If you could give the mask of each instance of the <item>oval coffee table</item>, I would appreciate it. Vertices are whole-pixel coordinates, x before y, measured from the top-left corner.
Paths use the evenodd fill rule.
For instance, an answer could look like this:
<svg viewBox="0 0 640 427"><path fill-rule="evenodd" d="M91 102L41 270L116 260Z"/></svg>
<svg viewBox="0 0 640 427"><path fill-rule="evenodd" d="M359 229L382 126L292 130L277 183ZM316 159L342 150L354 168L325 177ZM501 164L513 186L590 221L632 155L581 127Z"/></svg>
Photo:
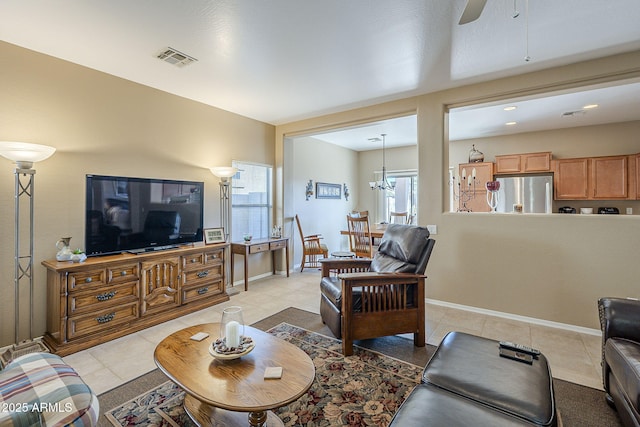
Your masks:
<svg viewBox="0 0 640 427"><path fill-rule="evenodd" d="M154 359L159 369L186 392L184 407L188 415L200 426L223 425L247 425L247 418L250 426L282 426L282 422L271 410L288 404L296 400L308 390L315 379L315 369L312 361L306 353L292 344L252 327L245 326L245 335L253 339L255 347L249 354L233 360L217 360L209 354L209 347L219 335L220 323L212 323L189 327L173 333L159 343L154 352ZM282 379L264 379L265 368L276 366L283 367ZM210 335L202 341L194 341L189 338L199 332L205 332Z"/></svg>

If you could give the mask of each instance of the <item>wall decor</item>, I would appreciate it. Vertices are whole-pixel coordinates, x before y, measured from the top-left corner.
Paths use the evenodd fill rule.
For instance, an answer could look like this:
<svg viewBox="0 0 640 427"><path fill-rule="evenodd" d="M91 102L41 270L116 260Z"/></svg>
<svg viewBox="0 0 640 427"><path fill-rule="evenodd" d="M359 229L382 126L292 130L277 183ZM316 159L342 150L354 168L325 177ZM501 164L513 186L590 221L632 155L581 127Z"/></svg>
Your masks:
<svg viewBox="0 0 640 427"><path fill-rule="evenodd" d="M224 232L224 228L220 227L221 228L212 228L204 229L204 236L205 244L224 243L226 240Z"/></svg>
<svg viewBox="0 0 640 427"><path fill-rule="evenodd" d="M349 200L350 192L348 188L346 183L344 183L343 186L343 191L346 202L347 201Z"/></svg>
<svg viewBox="0 0 640 427"><path fill-rule="evenodd" d="M313 194L313 181L311 180L309 180L306 186L306 191L305 193L306 199L307 202L309 199Z"/></svg>
<svg viewBox="0 0 640 427"><path fill-rule="evenodd" d="M330 199L341 199L342 187L340 184L335 184L316 182L316 198L321 199L319 198Z"/></svg>

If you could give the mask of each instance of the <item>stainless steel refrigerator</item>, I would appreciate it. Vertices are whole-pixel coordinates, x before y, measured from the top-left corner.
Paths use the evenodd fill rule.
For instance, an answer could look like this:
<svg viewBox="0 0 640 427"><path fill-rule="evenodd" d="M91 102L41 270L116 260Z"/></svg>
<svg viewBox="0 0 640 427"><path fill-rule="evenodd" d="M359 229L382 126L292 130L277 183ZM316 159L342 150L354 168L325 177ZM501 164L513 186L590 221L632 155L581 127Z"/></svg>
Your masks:
<svg viewBox="0 0 640 427"><path fill-rule="evenodd" d="M518 210L518 205L521 205L523 213L552 213L553 189L553 175L549 174L542 175L526 175L497 177L496 180L500 182L500 188L498 192L498 202L496 210L498 212L510 213Z"/></svg>

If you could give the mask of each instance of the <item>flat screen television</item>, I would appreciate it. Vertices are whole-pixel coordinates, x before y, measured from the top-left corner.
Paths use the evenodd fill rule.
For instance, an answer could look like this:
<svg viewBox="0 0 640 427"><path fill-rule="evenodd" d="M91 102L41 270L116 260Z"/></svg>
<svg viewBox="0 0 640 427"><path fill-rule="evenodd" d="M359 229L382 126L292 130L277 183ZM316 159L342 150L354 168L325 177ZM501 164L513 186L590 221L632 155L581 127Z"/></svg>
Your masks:
<svg viewBox="0 0 640 427"><path fill-rule="evenodd" d="M169 248L203 240L203 204L204 182L110 176L86 175L86 186L85 251L88 256L93 256L119 253L127 251L135 253Z"/></svg>

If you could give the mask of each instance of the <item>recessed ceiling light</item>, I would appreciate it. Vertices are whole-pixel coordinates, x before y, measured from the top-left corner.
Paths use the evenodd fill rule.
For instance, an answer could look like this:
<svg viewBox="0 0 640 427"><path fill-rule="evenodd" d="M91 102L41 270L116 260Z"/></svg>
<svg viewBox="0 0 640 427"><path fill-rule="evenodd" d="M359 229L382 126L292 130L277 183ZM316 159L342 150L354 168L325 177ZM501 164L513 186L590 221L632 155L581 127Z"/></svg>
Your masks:
<svg viewBox="0 0 640 427"><path fill-rule="evenodd" d="M512 121L510 122L505 123L505 125L510 126L516 125L518 123L514 121Z"/></svg>
<svg viewBox="0 0 640 427"><path fill-rule="evenodd" d="M591 109L596 108L600 105L596 104L589 104L584 106L583 105L583 109Z"/></svg>
<svg viewBox="0 0 640 427"><path fill-rule="evenodd" d="M504 111L512 111L517 109L517 106L506 106L508 107L504 107Z"/></svg>

